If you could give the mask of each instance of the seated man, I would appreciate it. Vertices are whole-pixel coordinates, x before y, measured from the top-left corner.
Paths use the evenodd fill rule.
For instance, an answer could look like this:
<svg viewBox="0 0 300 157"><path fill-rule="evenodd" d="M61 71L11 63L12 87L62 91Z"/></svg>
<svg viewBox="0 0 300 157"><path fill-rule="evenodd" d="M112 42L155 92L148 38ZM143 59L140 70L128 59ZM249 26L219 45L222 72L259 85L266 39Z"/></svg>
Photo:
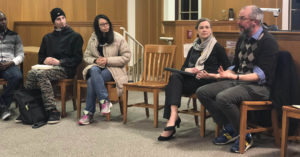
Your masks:
<svg viewBox="0 0 300 157"><path fill-rule="evenodd" d="M7 83L7 84L3 92L0 96L0 115L3 120L7 120L10 116L11 114L9 110L10 105L12 101L13 91L17 89L21 83L23 78L22 79L22 74L20 68L16 65L18 65L23 62L24 56L24 54L22 42L19 36L16 32L10 31L7 27L7 22L6 17L4 13L0 11L0 66L0 78L6 79Z"/></svg>
<svg viewBox="0 0 300 157"><path fill-rule="evenodd" d="M55 30L51 33L44 36L41 45L38 55L38 64L53 65L52 69L43 70L39 70L33 69L29 71L26 79L25 88L30 89L35 89L40 87L42 95L45 108L49 115L48 123L58 123L60 119L60 113L56 108L56 104L52 87L51 81L61 80L67 78L73 78L76 72L77 66L81 63L82 59L82 50L83 40L80 34L75 32L67 25L66 20L65 14L62 9L58 8L54 8L51 12L51 18L54 25ZM16 121L21 118L18 117Z"/></svg>
<svg viewBox="0 0 300 157"><path fill-rule="evenodd" d="M221 66L218 71L220 78L225 80L199 87L196 92L200 101L208 110L211 114L214 120L219 126L223 126L223 131L222 135L213 141L216 144L227 144L231 142L235 142L231 149L232 152L239 152L239 135L240 113L238 105L239 105L241 101L250 100L268 100L270 93L269 89L273 79L276 65L276 54L278 50L278 44L272 35L262 28L263 12L256 6L251 5L242 8L239 14L239 18L238 23L240 28L241 34L236 46L235 55L233 62L233 66L229 67L225 72ZM252 146L253 142L251 134L246 134L246 143L245 150L249 149Z"/></svg>

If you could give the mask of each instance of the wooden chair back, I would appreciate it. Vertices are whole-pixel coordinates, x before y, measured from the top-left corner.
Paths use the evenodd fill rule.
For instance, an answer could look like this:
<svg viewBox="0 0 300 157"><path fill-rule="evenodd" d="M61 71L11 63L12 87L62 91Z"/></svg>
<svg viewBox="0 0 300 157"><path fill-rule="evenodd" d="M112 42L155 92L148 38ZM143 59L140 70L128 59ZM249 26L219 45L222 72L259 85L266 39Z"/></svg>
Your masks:
<svg viewBox="0 0 300 157"><path fill-rule="evenodd" d="M163 69L166 67L172 67L172 63L176 47L175 45L169 46L171 45L145 45L143 69L142 81L145 82L150 82L163 83L167 84L170 74L170 72Z"/></svg>
<svg viewBox="0 0 300 157"><path fill-rule="evenodd" d="M163 69L166 67L172 67L173 60L176 48L176 45L145 45L144 54L143 71L141 80L137 82L131 83L127 83L123 85L123 123L126 124L127 120L127 108L135 106L136 107L141 107L145 108L146 116L149 117L149 108L153 108L154 123L154 127L158 127L158 111L164 107L158 104L159 96L159 92L163 91L164 88L167 84L169 80L170 72ZM128 91L139 91L144 92L144 102L131 104L128 104ZM152 91L153 95L153 104L148 103L148 98L147 93Z"/></svg>

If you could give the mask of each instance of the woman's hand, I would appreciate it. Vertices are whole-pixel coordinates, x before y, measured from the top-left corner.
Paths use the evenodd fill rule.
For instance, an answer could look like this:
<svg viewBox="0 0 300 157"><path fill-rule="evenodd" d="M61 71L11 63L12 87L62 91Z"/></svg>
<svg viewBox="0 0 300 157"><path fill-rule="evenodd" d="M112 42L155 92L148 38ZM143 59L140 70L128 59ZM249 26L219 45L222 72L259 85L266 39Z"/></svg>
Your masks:
<svg viewBox="0 0 300 157"><path fill-rule="evenodd" d="M185 71L187 72L194 73L198 73L200 71L196 68L186 68Z"/></svg>
<svg viewBox="0 0 300 157"><path fill-rule="evenodd" d="M218 74L210 73L206 72L208 71L202 70L198 72L196 76L197 79L216 79L220 78L220 75Z"/></svg>
<svg viewBox="0 0 300 157"><path fill-rule="evenodd" d="M204 70L200 70L202 71L198 71L196 75L196 79L206 79L210 78L210 74L206 71Z"/></svg>
<svg viewBox="0 0 300 157"><path fill-rule="evenodd" d="M99 65L101 67L105 67L107 63L107 58L103 57L99 57L98 59L97 57L96 64Z"/></svg>

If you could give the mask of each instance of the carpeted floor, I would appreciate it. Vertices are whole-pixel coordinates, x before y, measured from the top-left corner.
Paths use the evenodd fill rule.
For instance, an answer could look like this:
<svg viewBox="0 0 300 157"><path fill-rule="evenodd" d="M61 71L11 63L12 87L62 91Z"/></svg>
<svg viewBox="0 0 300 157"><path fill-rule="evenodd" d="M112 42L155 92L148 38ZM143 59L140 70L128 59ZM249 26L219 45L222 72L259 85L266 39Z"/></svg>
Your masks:
<svg viewBox="0 0 300 157"><path fill-rule="evenodd" d="M44 157L51 156L56 157L60 156L64 157L101 156L124 157L139 156L180 157L185 156L190 157L194 156L209 157L217 156L224 157L232 157L236 156L241 157L248 156L263 157L280 156L280 149L274 146L274 138L261 134L259 138L255 137L254 147L250 149L244 154L237 154L229 152L231 145L217 146L211 143L213 138L215 125L211 119L207 120L206 137L200 138L199 128L195 126L194 117L186 115L180 115L182 120L181 127L177 129L176 137L173 140L165 142L158 142L157 138L162 131L166 122L162 117L162 109L159 113L159 128L153 128L153 115L150 109L150 119L146 119L144 108L128 108L128 121L125 126L122 122L122 117L120 114L119 105L116 103L112 109L110 122L105 121L105 117L101 116L98 107L95 117L95 122L90 125L84 126L77 125L76 111L72 111L72 106L70 101L68 101L67 108L67 117L62 119L60 123L53 125L46 125L38 129L33 129L28 125L18 124L14 122L18 112L14 105L11 107L13 114L12 118L8 121L0 121L0 156L7 157ZM293 157L300 156L300 143L289 143L288 152L288 156ZM142 99L143 93L129 92L129 102L134 102ZM163 104L164 100L164 93L160 94L160 103ZM182 100L182 107L186 107L187 98ZM150 95L149 102L153 96Z"/></svg>

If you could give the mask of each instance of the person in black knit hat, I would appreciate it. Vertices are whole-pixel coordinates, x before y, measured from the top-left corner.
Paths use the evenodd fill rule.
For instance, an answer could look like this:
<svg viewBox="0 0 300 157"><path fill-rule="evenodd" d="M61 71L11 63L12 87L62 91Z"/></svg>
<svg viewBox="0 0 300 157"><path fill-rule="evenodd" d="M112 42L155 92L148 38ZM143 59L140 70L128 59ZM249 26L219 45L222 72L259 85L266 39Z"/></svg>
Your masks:
<svg viewBox="0 0 300 157"><path fill-rule="evenodd" d="M35 89L40 88L42 94L44 105L46 110L49 114L48 123L58 123L60 119L60 112L56 108L56 103L52 86L50 82L68 78L73 78L76 72L77 66L81 63L82 59L82 50L83 40L80 34L75 32L67 25L66 18L65 14L63 10L59 8L54 8L50 13L52 21L54 25L54 31L48 34L43 37L42 41L38 55L38 64L51 65L53 68L45 70L33 69L28 72L27 78L25 84L25 88L30 89ZM16 121L21 118L18 117Z"/></svg>
<svg viewBox="0 0 300 157"><path fill-rule="evenodd" d="M61 8L56 8L52 9L51 13L50 11L52 22L54 23L57 17L62 16L66 17L66 16L64 12Z"/></svg>

